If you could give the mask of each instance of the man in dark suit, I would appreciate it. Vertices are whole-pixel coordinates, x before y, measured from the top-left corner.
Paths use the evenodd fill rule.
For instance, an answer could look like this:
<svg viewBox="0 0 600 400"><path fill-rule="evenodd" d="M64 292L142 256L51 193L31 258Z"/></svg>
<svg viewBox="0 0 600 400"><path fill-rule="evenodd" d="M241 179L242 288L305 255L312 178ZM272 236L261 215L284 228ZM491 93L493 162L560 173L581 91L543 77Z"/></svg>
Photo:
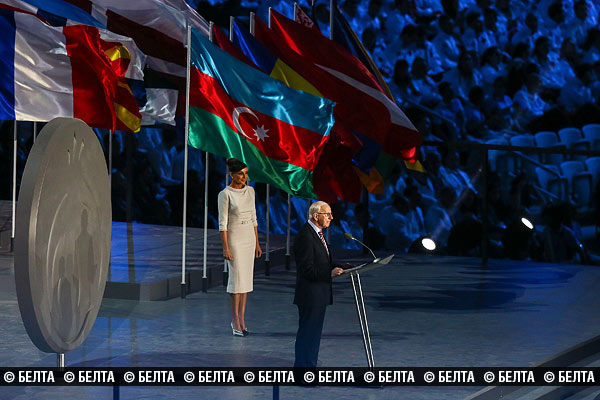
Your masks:
<svg viewBox="0 0 600 400"><path fill-rule="evenodd" d="M333 218L330 207L326 202L316 201L309 207L308 220L303 226L295 239L293 248L296 264L297 275L294 302L298 306L299 316L299 327L297 332L295 348L295 367L305 367L312 368L317 366L319 348L326 306L333 303L332 290L332 277L337 276L343 273L343 269L333 264L330 252L323 235L322 230L330 225Z"/></svg>

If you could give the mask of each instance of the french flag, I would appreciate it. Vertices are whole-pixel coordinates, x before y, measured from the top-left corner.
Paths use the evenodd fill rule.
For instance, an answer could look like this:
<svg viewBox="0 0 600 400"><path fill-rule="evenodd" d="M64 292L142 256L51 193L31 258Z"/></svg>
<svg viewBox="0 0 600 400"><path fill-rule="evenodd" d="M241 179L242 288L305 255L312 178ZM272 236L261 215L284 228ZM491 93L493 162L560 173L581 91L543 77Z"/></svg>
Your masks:
<svg viewBox="0 0 600 400"><path fill-rule="evenodd" d="M0 120L48 121L56 117L66 117L79 118L93 127L132 131L139 131L141 118L138 106L125 78L142 74L143 60L137 55L141 52L132 46L132 41L125 46L123 42L127 39L91 26L75 25L60 27L51 27L37 16L27 12L19 12L10 6L0 5L0 103Z"/></svg>
<svg viewBox="0 0 600 400"><path fill-rule="evenodd" d="M64 18L68 22L64 25L70 25L69 21L103 28L120 35L132 38L147 58L146 78L138 85L144 88L145 106L142 110L142 125L150 125L159 122L175 125L175 116L184 116L185 106L186 68L186 52L185 43L188 24L208 37L209 24L183 0L25 0L29 7L35 9L37 14L50 21L53 26L57 18ZM19 0L0 0L0 2L13 4Z"/></svg>

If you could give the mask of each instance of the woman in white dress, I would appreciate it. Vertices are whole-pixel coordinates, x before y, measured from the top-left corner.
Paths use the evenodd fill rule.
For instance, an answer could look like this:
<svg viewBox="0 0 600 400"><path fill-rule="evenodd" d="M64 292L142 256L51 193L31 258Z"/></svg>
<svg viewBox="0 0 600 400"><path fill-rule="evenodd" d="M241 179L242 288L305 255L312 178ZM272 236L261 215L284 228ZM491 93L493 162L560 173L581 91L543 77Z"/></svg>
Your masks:
<svg viewBox="0 0 600 400"><path fill-rule="evenodd" d="M230 295L233 316L231 324L233 336L247 336L248 332L244 319L247 297L247 293L253 291L253 280L254 258L263 255L259 244L257 228L257 222L255 206L255 193L253 187L247 185L248 176L247 167L244 163L231 157L227 162L232 183L219 193L218 198L219 222L219 229L223 247L223 255L228 265L229 277L227 291Z"/></svg>

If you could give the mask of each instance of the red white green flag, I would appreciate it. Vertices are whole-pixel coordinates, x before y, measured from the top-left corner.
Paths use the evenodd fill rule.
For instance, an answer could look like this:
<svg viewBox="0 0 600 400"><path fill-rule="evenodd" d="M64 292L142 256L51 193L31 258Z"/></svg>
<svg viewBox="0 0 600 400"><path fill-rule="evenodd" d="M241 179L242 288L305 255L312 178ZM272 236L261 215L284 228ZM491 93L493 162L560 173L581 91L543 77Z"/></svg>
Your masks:
<svg viewBox="0 0 600 400"><path fill-rule="evenodd" d="M271 184L293 195L306 198L318 198L313 185L314 169L318 162L334 122L332 101L293 89L231 56L208 41L205 37L192 30L190 89L190 103L189 144L199 149L225 157L236 157L247 164L251 178L257 181Z"/></svg>

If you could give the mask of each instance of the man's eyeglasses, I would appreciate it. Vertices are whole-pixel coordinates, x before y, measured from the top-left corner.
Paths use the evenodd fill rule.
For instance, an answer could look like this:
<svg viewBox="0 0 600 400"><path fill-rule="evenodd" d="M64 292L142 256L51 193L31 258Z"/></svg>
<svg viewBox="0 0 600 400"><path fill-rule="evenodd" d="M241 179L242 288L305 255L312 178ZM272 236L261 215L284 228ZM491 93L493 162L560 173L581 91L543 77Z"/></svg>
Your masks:
<svg viewBox="0 0 600 400"><path fill-rule="evenodd" d="M327 213L319 212L317 214L327 215L326 216L332 217L332 213L331 212Z"/></svg>

